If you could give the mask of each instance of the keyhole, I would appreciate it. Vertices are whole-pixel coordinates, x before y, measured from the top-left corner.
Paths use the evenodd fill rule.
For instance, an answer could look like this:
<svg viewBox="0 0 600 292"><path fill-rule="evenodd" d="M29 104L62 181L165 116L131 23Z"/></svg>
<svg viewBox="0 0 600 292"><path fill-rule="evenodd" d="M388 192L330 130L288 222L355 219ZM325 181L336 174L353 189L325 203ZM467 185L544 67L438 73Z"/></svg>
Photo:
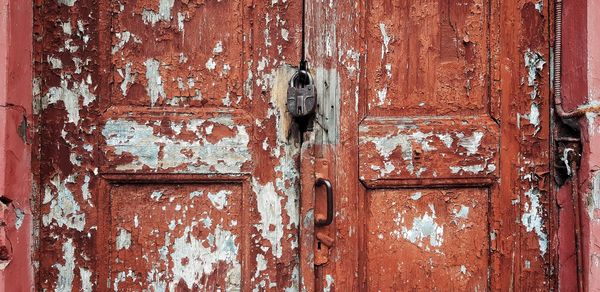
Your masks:
<svg viewBox="0 0 600 292"><path fill-rule="evenodd" d="M317 244L317 249L320 250L321 250L321 243L319 240Z"/></svg>

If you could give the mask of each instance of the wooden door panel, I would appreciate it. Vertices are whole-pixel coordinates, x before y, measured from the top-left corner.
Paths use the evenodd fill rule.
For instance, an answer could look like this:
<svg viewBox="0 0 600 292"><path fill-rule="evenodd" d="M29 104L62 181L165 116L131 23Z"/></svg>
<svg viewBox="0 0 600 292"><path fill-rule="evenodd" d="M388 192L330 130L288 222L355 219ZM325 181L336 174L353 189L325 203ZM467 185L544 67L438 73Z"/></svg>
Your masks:
<svg viewBox="0 0 600 292"><path fill-rule="evenodd" d="M144 289L153 289L157 291L184 289L200 289L213 290L219 288L227 290L240 290L242 270L251 268L241 262L244 252L244 217L242 211L242 198L246 197L241 184L207 183L193 183L177 184L153 183L141 185L124 182L116 182L110 188L111 212L105 216L110 225L110 239L105 241L109 247L109 281L115 291L140 291Z"/></svg>
<svg viewBox="0 0 600 292"><path fill-rule="evenodd" d="M364 244L366 251L365 288L372 291L415 290L485 290L488 286L491 259L490 240L491 196L498 195L490 187L498 177L500 138L499 126L488 110L493 103L487 89L488 60L487 2L480 1L369 1L367 12L367 46L371 48L366 55L366 95L361 100L366 116L358 126L359 178L364 185L366 210L360 213L366 225ZM391 11L391 15L383 17L383 11Z"/></svg>
<svg viewBox="0 0 600 292"><path fill-rule="evenodd" d="M369 49L366 65L367 91L367 100L369 112L378 116L419 115L432 116L459 111L465 115L480 113L487 108L487 83L485 78L488 73L488 43L487 39L488 1L479 0L461 1L398 1L374 0L368 2L366 36Z"/></svg>
<svg viewBox="0 0 600 292"><path fill-rule="evenodd" d="M325 134L336 130L340 138L323 144L335 159L327 174L334 178L334 188L337 195L334 227L323 231L336 236L335 248L330 251L330 262L320 267L320 286L343 291L354 289L378 291L427 290L549 290L554 284L552 245L553 214L550 166L550 117L548 60L551 54L548 44L551 7L532 0L403 1L389 0L349 1L314 3L308 6L309 52L319 71L336 71L341 79L321 81L324 88L339 82L339 124L331 125L332 119L321 119ZM443 232L432 248L430 236L412 237L415 221L422 222L427 213ZM457 205L471 206L468 218L457 219L454 212ZM418 192L423 196L418 201L410 198ZM331 51L326 44L337 44ZM403 227L407 232L406 239L402 234Z"/></svg>
<svg viewBox="0 0 600 292"><path fill-rule="evenodd" d="M483 290L487 287L489 258L489 232L488 223L489 217L488 188L445 188L432 190L416 189L397 189L371 190L367 192L368 199L367 228L367 257L368 289L375 291L395 291L434 290L438 289L452 291Z"/></svg>
<svg viewBox="0 0 600 292"><path fill-rule="evenodd" d="M414 118L406 117L388 118L370 117L364 120L359 127L359 145L360 177L363 182L369 185L378 185L393 184L391 180L398 184L409 184L418 180L435 184L443 184L449 181L466 181L466 179L490 179L497 175L499 142L498 125L489 117L437 116L433 118Z"/></svg>
<svg viewBox="0 0 600 292"><path fill-rule="evenodd" d="M164 1L129 1L125 2L113 1L111 7L114 14L111 23L111 63L114 68L111 101L112 105L147 106L225 107L233 108L248 104L249 96L242 100L244 43L242 39L244 34L242 13L243 1L209 1L205 3L190 3L184 5L178 1ZM164 34L163 29L167 29L173 33Z"/></svg>
<svg viewBox="0 0 600 292"><path fill-rule="evenodd" d="M202 173L229 174L250 173L251 149L250 138L252 134L251 119L242 112L224 111L220 112L210 111L190 111L182 113L175 112L165 116L164 111L156 112L151 112L147 110L139 110L134 113L116 114L114 110L105 115L107 119L103 126L101 132L105 142L101 147L106 161L101 170L108 172L134 171L139 172Z"/></svg>
<svg viewBox="0 0 600 292"><path fill-rule="evenodd" d="M38 290L80 290L84 291L166 289L170 291L205 290L299 289L300 284L298 253L298 144L289 135L291 121L285 110L287 83L294 71L289 64L298 64L301 8L298 1L274 1L84 0L71 1L35 0L36 97L40 100L38 117L39 134L36 138L40 151L36 156L39 206Z"/></svg>

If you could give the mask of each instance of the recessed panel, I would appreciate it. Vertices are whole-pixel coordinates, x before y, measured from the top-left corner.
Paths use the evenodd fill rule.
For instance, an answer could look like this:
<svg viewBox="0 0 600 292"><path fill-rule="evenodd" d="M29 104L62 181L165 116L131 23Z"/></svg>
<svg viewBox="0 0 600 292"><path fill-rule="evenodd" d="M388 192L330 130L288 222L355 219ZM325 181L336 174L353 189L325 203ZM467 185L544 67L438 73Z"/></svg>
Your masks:
<svg viewBox="0 0 600 292"><path fill-rule="evenodd" d="M369 84L367 101L370 115L390 115L394 116L448 114L458 112L472 114L486 110L487 42L487 4L482 0L401 0L372 0L369 5L367 34L368 40L367 77Z"/></svg>
<svg viewBox="0 0 600 292"><path fill-rule="evenodd" d="M370 183L378 180L463 179L490 177L495 177L497 172L499 139L498 134L498 126L487 116L481 117L390 119L373 118L365 120L360 126L359 135L360 178L365 182Z"/></svg>
<svg viewBox="0 0 600 292"><path fill-rule="evenodd" d="M218 291L240 290L242 269L242 231L241 213L242 191L241 186L237 184L128 184L113 186L110 193L111 207L110 248L110 286L116 291L140 291L144 290L161 291Z"/></svg>
<svg viewBox="0 0 600 292"><path fill-rule="evenodd" d="M217 107L241 107L244 102L242 98L242 17L240 1L138 1L113 1L112 39L111 55L113 83L111 96L113 105Z"/></svg>
<svg viewBox="0 0 600 292"><path fill-rule="evenodd" d="M367 252L368 280L369 290L376 291L484 291L487 287L489 254L488 225L488 191L484 189L407 189L399 190L390 189L368 191Z"/></svg>
<svg viewBox="0 0 600 292"><path fill-rule="evenodd" d="M104 172L160 172L183 173L231 174L248 172L251 159L250 139L252 128L247 126L249 122L246 118L227 113L205 112L192 112L190 113L164 116L160 114L142 113L134 116L130 115L122 115L114 117L108 113L107 120L102 126L102 135L105 142L102 147L106 162Z"/></svg>

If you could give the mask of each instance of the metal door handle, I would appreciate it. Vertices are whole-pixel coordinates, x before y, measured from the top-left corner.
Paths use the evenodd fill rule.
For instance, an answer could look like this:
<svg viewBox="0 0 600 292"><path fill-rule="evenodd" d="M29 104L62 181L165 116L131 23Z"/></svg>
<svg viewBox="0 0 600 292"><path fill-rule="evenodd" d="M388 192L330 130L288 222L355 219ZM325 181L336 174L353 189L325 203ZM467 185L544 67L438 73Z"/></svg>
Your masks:
<svg viewBox="0 0 600 292"><path fill-rule="evenodd" d="M315 225L320 226L326 226L332 224L334 213L333 215L334 206L333 191L331 183L328 179L318 178L315 184L317 187L320 186L325 185L326 189L327 197L327 217L325 218L317 215L315 218Z"/></svg>

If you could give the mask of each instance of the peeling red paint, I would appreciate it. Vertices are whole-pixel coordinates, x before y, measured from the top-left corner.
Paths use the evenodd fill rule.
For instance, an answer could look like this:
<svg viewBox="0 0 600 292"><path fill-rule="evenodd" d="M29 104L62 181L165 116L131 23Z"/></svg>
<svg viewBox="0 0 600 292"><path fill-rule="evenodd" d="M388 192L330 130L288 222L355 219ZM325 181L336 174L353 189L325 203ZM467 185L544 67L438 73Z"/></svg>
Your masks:
<svg viewBox="0 0 600 292"><path fill-rule="evenodd" d="M250 1L126 1L48 0L35 2L36 92L40 102L38 120L40 131L36 141L41 149L39 156L39 207L38 290L70 289L85 290L166 288L171 289L297 289L299 285L298 238L298 144L289 136L290 118L285 111L286 85L293 72L288 63L297 63L301 10L296 2L254 3Z"/></svg>
<svg viewBox="0 0 600 292"><path fill-rule="evenodd" d="M330 174L336 190L335 248L329 251L329 262L316 271L315 287L344 290L355 289L446 289L451 281L457 289L521 290L551 289L555 284L552 238L554 220L550 220L550 170L549 67L550 49L547 45L549 14L537 1L375 1L366 2L338 1L334 3L311 3L307 10L309 45L308 55L317 72L334 70L340 77L317 80L316 86L339 86L339 124L328 124L333 116L328 116L316 128L318 145L320 131L339 134L328 150L313 154L331 161L335 168ZM442 200L445 192L452 192L462 200L468 200L472 217L463 219L464 231L454 230L461 226L455 217L460 208L453 199ZM468 232L479 244L457 240L453 235ZM460 263L466 249L473 251L469 265ZM415 250L405 255L397 250Z"/></svg>
<svg viewBox="0 0 600 292"><path fill-rule="evenodd" d="M298 62L301 27L300 1L136 1L40 0L35 2L35 67L34 92L39 102L36 120L40 130L34 142L41 150L35 161L39 205L38 288L87 290L164 288L175 289L307 290L396 289L447 289L450 279L454 289L508 290L549 289L555 287L552 205L550 182L550 140L548 14L536 1L339 1L323 2L307 1L307 54L320 101L313 131L300 138L285 110L286 86ZM316 227L313 220L324 213L323 191L313 189L316 177L331 179L336 197L335 221L329 227Z"/></svg>

